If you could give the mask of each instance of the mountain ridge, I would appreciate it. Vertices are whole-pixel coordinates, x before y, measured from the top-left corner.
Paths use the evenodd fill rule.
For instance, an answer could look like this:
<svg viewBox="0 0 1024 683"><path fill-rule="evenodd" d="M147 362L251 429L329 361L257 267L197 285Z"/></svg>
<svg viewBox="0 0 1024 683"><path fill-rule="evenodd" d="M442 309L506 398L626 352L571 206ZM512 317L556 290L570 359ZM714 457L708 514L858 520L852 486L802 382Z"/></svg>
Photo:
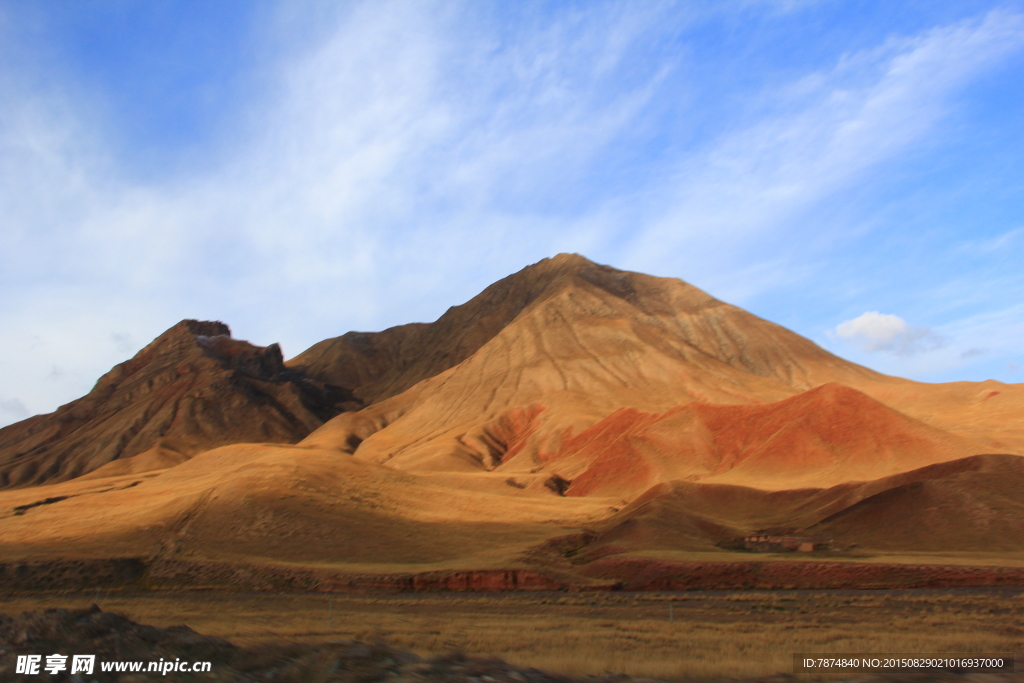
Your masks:
<svg viewBox="0 0 1024 683"><path fill-rule="evenodd" d="M532 306L570 287L594 287L633 306L651 320L684 312L689 317L677 321L677 335L705 353L740 369L807 389L818 383L807 377L793 377L808 372L797 360L797 356L874 377L878 374L845 361L788 330L721 301L691 285L674 278L659 278L596 264L577 254L560 254L527 267L494 283L462 305L452 307L434 323L411 323L375 333L353 332L319 342L286 362L319 379L346 387L369 404L396 395L419 381L435 375L467 359ZM772 337L775 343L762 346L795 346L798 351L780 363L778 355L761 348L751 352L749 340L737 339L730 329L736 327L737 318L757 325L762 336ZM400 379L395 376L414 363L405 356L411 348L421 353L423 347L441 347L429 353L430 371L418 368ZM344 372L374 364L374 360L380 361L372 371L360 377ZM713 311L706 321L693 318ZM453 337L457 340L446 345L442 340Z"/></svg>
<svg viewBox="0 0 1024 683"><path fill-rule="evenodd" d="M279 346L258 347L231 338L228 326L218 322L185 320L168 329L134 356L103 375L88 394L59 408L55 413L38 416L0 429L0 488L61 481L89 473L110 462L152 451L158 462L178 461L208 448L237 441L297 441L345 407L357 407L351 395L342 389L319 383L285 366Z"/></svg>

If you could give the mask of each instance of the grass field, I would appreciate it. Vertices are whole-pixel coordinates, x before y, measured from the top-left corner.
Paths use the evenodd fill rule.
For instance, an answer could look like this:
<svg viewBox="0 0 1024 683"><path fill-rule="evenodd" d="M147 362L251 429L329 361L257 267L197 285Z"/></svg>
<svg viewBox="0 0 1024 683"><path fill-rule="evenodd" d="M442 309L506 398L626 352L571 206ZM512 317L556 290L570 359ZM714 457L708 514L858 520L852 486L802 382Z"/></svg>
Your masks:
<svg viewBox="0 0 1024 683"><path fill-rule="evenodd" d="M348 595L191 593L135 595L60 595L0 599L0 611L10 614L49 607L81 607L96 602L106 611L120 612L139 622L163 626L183 623L198 631L245 645L271 639L314 641L339 638L387 642L425 655L458 650L477 655L494 655L516 664L571 674L623 673L651 677L747 677L792 672L792 653L1024 653L1024 589L941 589L877 591L783 591L652 593L569 593Z"/></svg>

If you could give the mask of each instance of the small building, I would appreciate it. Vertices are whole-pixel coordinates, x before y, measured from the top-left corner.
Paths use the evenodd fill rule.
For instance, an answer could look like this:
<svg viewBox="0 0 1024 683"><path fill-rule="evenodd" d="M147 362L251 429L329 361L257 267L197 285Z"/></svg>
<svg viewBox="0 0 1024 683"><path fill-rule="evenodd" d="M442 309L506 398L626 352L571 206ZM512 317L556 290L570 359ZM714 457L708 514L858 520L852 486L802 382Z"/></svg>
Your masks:
<svg viewBox="0 0 1024 683"><path fill-rule="evenodd" d="M744 548L749 551L760 552L809 552L827 547L830 542L810 537L787 535L753 534L744 538Z"/></svg>

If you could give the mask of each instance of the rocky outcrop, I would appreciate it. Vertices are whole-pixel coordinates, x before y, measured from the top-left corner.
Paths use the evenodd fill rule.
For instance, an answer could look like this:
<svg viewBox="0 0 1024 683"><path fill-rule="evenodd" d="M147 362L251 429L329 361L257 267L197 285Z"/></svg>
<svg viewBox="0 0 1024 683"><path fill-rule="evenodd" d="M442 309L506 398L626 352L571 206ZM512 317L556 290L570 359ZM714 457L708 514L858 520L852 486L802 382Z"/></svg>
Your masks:
<svg viewBox="0 0 1024 683"><path fill-rule="evenodd" d="M156 449L171 455L187 456L216 446L243 441L295 443L342 410L361 407L345 389L316 380L284 365L281 351L276 343L263 348L231 337L229 328L222 323L186 320L175 325L132 358L103 375L89 394L54 411L0 429L0 489L61 481L93 471L107 463Z"/></svg>

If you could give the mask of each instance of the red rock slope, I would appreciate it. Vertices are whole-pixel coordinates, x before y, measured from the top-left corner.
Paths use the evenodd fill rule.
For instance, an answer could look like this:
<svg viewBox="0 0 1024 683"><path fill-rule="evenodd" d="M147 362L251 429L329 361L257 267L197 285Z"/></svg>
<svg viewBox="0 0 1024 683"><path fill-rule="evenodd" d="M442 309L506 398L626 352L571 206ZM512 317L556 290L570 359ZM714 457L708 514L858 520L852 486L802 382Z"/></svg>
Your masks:
<svg viewBox="0 0 1024 683"><path fill-rule="evenodd" d="M864 481L975 453L978 445L903 415L853 389L830 383L781 401L762 405L712 405L692 402L655 415L631 409L622 409L568 440L557 452L545 455L545 468L572 482L566 495L609 495L631 499L660 481L683 480L731 483L773 490L832 485L848 481Z"/></svg>

